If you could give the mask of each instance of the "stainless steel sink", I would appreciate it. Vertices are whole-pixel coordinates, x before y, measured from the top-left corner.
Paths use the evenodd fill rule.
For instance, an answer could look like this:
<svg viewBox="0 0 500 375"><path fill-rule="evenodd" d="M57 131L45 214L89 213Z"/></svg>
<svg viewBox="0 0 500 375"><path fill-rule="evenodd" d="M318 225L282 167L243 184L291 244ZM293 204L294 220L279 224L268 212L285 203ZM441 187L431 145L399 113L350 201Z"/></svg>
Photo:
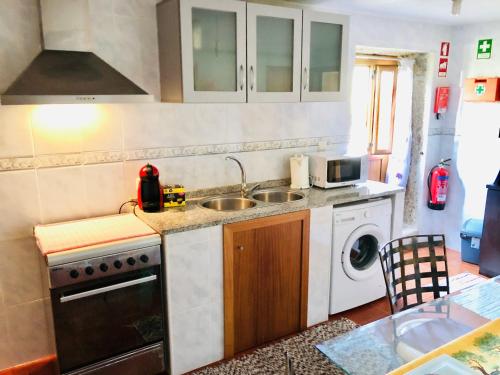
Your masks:
<svg viewBox="0 0 500 375"><path fill-rule="evenodd" d="M256 206L257 204L256 202L250 199L239 197L217 197L213 198L209 198L205 200L200 203L203 207L219 211L232 211L243 210L251 208Z"/></svg>
<svg viewBox="0 0 500 375"><path fill-rule="evenodd" d="M252 196L252 198L259 201L269 203L282 203L295 201L300 200L304 198L304 194L297 192L291 191L271 190L266 191L255 192Z"/></svg>

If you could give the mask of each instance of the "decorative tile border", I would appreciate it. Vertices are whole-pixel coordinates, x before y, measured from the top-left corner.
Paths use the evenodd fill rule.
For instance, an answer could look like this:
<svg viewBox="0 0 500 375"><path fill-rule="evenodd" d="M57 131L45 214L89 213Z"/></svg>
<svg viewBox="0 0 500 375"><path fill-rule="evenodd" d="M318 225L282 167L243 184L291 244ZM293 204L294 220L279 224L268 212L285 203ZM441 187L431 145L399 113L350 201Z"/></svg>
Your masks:
<svg viewBox="0 0 500 375"><path fill-rule="evenodd" d="M305 138L295 139L251 142L207 145L173 147L141 149L120 151L98 151L77 153L42 155L31 157L17 157L0 159L0 171L10 171L41 168L46 168L92 164L108 163L132 160L148 160L166 158L209 155L232 153L253 152L269 150L290 149L297 148L316 147L321 145L328 147L337 144L344 144L348 142L350 136L346 136Z"/></svg>

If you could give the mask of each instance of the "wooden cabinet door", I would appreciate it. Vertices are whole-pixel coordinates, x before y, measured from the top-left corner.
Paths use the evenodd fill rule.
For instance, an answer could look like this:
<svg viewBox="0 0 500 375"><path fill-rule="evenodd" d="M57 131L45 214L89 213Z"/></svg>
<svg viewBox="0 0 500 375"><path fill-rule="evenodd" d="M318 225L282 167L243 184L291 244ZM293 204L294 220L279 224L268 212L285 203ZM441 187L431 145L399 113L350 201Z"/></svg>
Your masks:
<svg viewBox="0 0 500 375"><path fill-rule="evenodd" d="M257 229L255 245L259 257L258 284L259 297L258 304L258 313L257 340L259 344L300 331L300 320L302 249L302 219L273 225Z"/></svg>
<svg viewBox="0 0 500 375"><path fill-rule="evenodd" d="M267 342L305 329L307 325L307 295L309 232L309 210L263 218L224 226L224 292L225 358L230 357L237 353Z"/></svg>
<svg viewBox="0 0 500 375"><path fill-rule="evenodd" d="M258 291L259 285L258 281L259 257L258 252L255 246L256 230L244 230L233 233L232 259L233 289L234 293L232 293L234 314L232 316L234 327L234 335L237 339L235 343L235 351L238 352L254 347L257 341L257 322L255 318L258 316Z"/></svg>

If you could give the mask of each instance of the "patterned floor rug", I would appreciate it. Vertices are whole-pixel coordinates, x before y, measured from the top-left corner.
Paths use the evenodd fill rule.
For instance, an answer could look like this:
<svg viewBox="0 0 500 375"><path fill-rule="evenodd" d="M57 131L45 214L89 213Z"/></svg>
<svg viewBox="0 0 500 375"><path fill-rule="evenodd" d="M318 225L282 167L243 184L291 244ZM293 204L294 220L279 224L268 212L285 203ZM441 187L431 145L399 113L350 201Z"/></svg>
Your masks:
<svg viewBox="0 0 500 375"><path fill-rule="evenodd" d="M324 374L333 375L342 374L344 373L325 358L313 345L336 336L341 335L357 327L355 323L348 319L343 318L341 319L324 323L292 337L259 349L251 353L238 358L233 359L216 366L206 368L194 373L198 375L253 375L276 374L283 375L287 374L285 354L286 352L291 359L296 375L320 375Z"/></svg>

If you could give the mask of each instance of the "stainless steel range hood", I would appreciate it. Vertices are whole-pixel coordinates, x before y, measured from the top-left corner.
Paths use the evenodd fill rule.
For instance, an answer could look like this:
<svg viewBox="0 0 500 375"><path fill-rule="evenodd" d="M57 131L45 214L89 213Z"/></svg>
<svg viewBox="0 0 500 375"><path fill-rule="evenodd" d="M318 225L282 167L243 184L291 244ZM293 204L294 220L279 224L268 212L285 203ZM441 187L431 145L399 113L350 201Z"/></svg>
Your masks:
<svg viewBox="0 0 500 375"><path fill-rule="evenodd" d="M115 103L152 101L153 97L124 76L93 53L87 52L43 50L1 97L2 104L57 104L80 103Z"/></svg>
<svg viewBox="0 0 500 375"><path fill-rule="evenodd" d="M148 102L153 101L153 97L89 50L90 26L88 9L88 0L41 0L42 29L45 47L53 47L48 49L44 49L1 96L1 104L59 104L82 103L115 103ZM71 39L72 31L75 37ZM70 14L70 21L66 18Z"/></svg>

